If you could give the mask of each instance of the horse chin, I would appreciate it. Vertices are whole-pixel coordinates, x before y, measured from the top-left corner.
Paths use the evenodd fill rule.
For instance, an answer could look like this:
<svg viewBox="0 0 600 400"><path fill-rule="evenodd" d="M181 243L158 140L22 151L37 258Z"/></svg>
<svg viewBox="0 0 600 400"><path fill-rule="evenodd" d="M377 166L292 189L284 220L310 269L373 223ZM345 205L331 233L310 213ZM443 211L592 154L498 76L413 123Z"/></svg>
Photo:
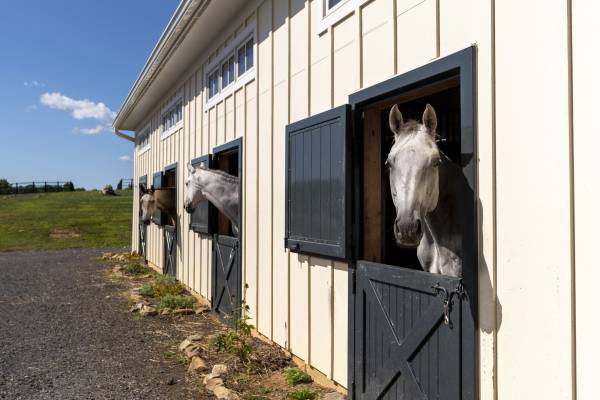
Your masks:
<svg viewBox="0 0 600 400"><path fill-rule="evenodd" d="M420 243L422 238L422 234L417 236L411 237L401 237L403 238L396 237L396 245L401 248L409 249L413 249L418 247Z"/></svg>

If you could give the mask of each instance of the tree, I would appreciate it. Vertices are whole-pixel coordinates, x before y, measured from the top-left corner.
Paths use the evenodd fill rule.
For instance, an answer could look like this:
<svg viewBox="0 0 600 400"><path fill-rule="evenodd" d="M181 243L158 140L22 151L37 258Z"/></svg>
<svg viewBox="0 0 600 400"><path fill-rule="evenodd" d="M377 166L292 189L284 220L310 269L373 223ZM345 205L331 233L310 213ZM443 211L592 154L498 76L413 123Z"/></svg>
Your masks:
<svg viewBox="0 0 600 400"><path fill-rule="evenodd" d="M5 179L0 179L0 194L4 194L9 193L11 192L11 188L9 182Z"/></svg>

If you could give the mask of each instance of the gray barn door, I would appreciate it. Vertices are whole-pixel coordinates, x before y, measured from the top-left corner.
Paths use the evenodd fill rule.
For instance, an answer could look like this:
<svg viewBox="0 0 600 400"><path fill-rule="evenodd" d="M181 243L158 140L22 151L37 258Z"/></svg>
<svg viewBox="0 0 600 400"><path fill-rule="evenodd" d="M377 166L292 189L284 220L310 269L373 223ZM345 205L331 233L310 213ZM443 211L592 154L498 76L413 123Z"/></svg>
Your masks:
<svg viewBox="0 0 600 400"><path fill-rule="evenodd" d="M176 276L176 260L177 238L176 226L167 225L163 225L164 243L164 255L163 270L163 274L167 275Z"/></svg>
<svg viewBox="0 0 600 400"><path fill-rule="evenodd" d="M356 399L402 399L411 400L422 399L461 400L461 353L462 313L465 300L460 279L363 261L358 261L356 272L355 305L355 348L351 353L355 368L354 394Z"/></svg>
<svg viewBox="0 0 600 400"><path fill-rule="evenodd" d="M243 219L242 208L239 209L239 222L237 238L229 221L211 205L215 215L210 218L208 223L214 225L208 229L213 232L212 275L212 295L211 304L213 312L218 313L224 322L236 328L242 309L242 268L241 255L243 227L242 223ZM243 150L242 139L238 138L225 144L213 148L212 167L221 170L238 177L241 184L243 175ZM243 204L243 194L240 184L239 189L239 204Z"/></svg>
<svg viewBox="0 0 600 400"><path fill-rule="evenodd" d="M212 309L224 317L233 316L234 320L228 322L235 324L235 316L239 313L241 306L241 267L239 247L240 240L238 238L224 235L215 234L213 240L213 259L214 267L212 303Z"/></svg>

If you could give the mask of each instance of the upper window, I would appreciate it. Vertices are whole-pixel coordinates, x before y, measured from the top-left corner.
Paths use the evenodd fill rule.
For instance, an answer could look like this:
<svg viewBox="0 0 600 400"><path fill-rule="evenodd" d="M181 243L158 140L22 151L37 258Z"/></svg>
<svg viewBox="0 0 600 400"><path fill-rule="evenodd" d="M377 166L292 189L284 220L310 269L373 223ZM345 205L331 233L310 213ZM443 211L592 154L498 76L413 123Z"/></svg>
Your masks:
<svg viewBox="0 0 600 400"><path fill-rule="evenodd" d="M334 8L337 5L342 2L344 1L342 0L326 0L327 4L327 9L330 10Z"/></svg>
<svg viewBox="0 0 600 400"><path fill-rule="evenodd" d="M225 88L235 81L235 68L234 57L233 54L230 58L225 61L222 65L221 71L222 83L221 88Z"/></svg>
<svg viewBox="0 0 600 400"><path fill-rule="evenodd" d="M240 76L253 67L253 63L254 59L253 51L254 47L253 38L252 38L239 47L237 52L238 70L238 76Z"/></svg>
<svg viewBox="0 0 600 400"><path fill-rule="evenodd" d="M205 100L209 107L219 101L220 98L227 95L238 88L253 78L253 74L249 73L255 69L253 69L255 62L254 58L255 50L255 41L252 28L250 26L238 36L244 40L232 41L229 45L221 49L219 53L224 56L218 56L212 61L205 66L207 73L205 76L206 94Z"/></svg>
<svg viewBox="0 0 600 400"><path fill-rule="evenodd" d="M140 131L137 135L137 139L138 153L140 153L144 152L150 148L150 135L151 131L150 129L150 125L148 125Z"/></svg>
<svg viewBox="0 0 600 400"><path fill-rule="evenodd" d="M220 90L219 85L219 71L218 69L214 71L208 76L208 84L207 82L208 90L208 97L209 99L213 97L217 94L218 94Z"/></svg>
<svg viewBox="0 0 600 400"><path fill-rule="evenodd" d="M180 94L175 96L162 111L161 118L162 138L164 138L175 132L181 125L183 121L183 100Z"/></svg>

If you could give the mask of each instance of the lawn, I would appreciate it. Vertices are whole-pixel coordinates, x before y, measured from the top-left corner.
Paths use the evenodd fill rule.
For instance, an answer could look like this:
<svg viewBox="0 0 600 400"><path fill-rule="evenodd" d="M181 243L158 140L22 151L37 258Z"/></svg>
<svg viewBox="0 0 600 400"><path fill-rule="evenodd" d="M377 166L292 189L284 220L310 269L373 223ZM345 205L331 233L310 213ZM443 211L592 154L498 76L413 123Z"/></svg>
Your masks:
<svg viewBox="0 0 600 400"><path fill-rule="evenodd" d="M0 251L54 249L86 247L126 246L130 244L131 236L132 198L133 190L117 191L117 196L103 196L99 191L9 195L0 195Z"/></svg>

